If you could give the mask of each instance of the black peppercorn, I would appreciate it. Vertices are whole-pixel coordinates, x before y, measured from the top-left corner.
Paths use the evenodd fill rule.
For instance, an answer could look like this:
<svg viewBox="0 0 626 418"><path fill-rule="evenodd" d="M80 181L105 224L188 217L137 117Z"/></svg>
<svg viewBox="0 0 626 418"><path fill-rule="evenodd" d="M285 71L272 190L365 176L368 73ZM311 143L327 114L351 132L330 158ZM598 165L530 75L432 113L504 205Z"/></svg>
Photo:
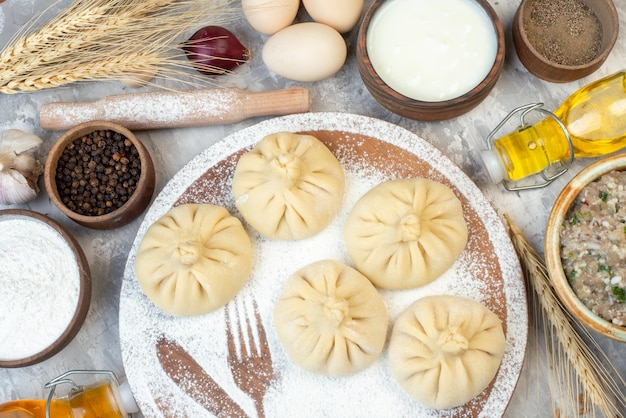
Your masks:
<svg viewBox="0 0 626 418"><path fill-rule="evenodd" d="M101 130L93 132L75 140L66 147L59 159L55 176L58 190L62 201L69 209L79 214L89 216L100 216L111 212L122 206L135 191L137 183L141 174L141 163L138 152L132 141L121 134L107 130Z"/></svg>

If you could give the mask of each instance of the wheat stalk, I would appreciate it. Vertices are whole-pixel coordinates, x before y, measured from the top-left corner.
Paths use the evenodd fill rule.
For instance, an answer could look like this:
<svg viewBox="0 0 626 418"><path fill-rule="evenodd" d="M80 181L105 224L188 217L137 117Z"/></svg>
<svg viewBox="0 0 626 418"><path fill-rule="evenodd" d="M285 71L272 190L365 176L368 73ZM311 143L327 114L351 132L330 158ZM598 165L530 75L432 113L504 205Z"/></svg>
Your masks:
<svg viewBox="0 0 626 418"><path fill-rule="evenodd" d="M35 73L30 76L21 77L20 79L8 82L3 88L9 92L16 92L35 91L85 80L113 79L118 75L121 79L126 77L122 74L127 74L139 71L143 71L150 72L150 69L159 65L162 60L157 56L149 56L129 55L123 57L113 58L105 60L96 60L86 63L75 64L65 70L61 69L53 73ZM142 66L138 66L136 62L143 62Z"/></svg>
<svg viewBox="0 0 626 418"><path fill-rule="evenodd" d="M607 417L618 417L626 408L626 396L620 388L625 386L622 378L616 379L610 371L610 362L590 333L570 315L561 302L552 285L545 265L538 254L526 240L520 230L512 222L506 213L505 216L513 244L521 262L527 287L532 290L529 295L531 301L538 307L536 321L541 324L544 332L548 365L548 369L556 374L554 381L558 384L566 383L565 391L558 387L559 392L565 393L572 408L572 415L578 415L586 411L593 404Z"/></svg>
<svg viewBox="0 0 626 418"><path fill-rule="evenodd" d="M189 83L208 82L197 75L178 47L185 37L186 32L211 24L216 25L224 24L237 18L239 10L233 6L234 0L77 0L55 18L34 30L35 21L29 23L12 38L0 54L0 92L9 94L55 87L77 81L119 79L125 74L159 70L161 78L179 80Z"/></svg>

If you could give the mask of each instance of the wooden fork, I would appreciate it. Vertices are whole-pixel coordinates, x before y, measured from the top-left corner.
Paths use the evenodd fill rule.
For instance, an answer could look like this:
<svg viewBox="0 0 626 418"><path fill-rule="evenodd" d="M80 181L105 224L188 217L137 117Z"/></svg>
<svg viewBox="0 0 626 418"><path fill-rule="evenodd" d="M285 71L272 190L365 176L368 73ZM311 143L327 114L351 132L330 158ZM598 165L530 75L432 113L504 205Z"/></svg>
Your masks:
<svg viewBox="0 0 626 418"><path fill-rule="evenodd" d="M254 402L259 418L265 418L263 401L268 389L277 378L277 374L273 367L271 355L265 331L260 316L256 301L252 300L253 315L244 308L243 321L236 305L234 309L229 305L226 306L225 311L228 352L227 358L234 381L240 389L251 397ZM252 322L254 322L258 339L258 346L255 341ZM244 326L247 334L247 344L244 335ZM238 340L239 354L237 350L237 344ZM234 317L238 319L233 321Z"/></svg>

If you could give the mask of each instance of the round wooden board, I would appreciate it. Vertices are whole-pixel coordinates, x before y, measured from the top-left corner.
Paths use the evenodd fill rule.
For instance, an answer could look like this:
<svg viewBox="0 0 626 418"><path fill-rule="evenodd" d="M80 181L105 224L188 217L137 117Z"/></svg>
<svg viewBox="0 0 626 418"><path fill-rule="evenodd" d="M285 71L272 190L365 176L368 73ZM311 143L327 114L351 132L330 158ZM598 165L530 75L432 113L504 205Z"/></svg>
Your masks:
<svg viewBox="0 0 626 418"><path fill-rule="evenodd" d="M245 416L257 416L253 399L236 386L227 360L228 346L224 308L203 316L184 318L171 317L152 304L143 293L134 274L134 259L139 244L148 227L175 205L187 203L212 203L226 207L232 214L241 218L235 207L230 189L234 169L238 158L266 135L282 131L309 133L315 135L335 153L347 173L346 200L335 222L341 225L356 200L374 183L392 178L425 177L448 185L461 200L469 230L468 244L454 266L434 282L421 288L407 291L380 290L389 310L389 330L400 312L416 299L430 294L456 294L480 301L501 318L507 339L507 348L498 374L486 390L464 406L443 411L429 409L412 400L392 378L388 369L386 349L376 363L364 371L348 377L330 378L303 372L288 360L273 328L272 309L284 282L289 275L320 256L320 247L328 248L323 256L351 264L343 246L343 237L323 232L312 238L280 245L260 236L247 226L256 253L255 262L265 267L254 270L248 283L231 304L243 309L256 301L267 338L276 379L262 400L267 416L355 417L360 416L412 416L497 417L504 413L521 371L527 339L528 321L525 289L519 262L502 222L475 184L452 162L424 139L398 126L376 119L344 113L307 113L271 119L237 132L210 147L187 164L166 186L153 203L139 229L127 262L120 300L120 337L126 374L137 401L145 416L212 416L236 404ZM260 277L266 271L272 271L271 277Z"/></svg>

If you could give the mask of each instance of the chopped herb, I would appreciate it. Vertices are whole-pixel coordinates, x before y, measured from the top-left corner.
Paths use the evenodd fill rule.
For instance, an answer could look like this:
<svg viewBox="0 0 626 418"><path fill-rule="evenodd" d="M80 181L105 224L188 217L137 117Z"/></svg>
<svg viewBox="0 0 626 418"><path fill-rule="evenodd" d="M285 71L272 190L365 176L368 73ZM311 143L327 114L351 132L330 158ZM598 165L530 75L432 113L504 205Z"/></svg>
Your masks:
<svg viewBox="0 0 626 418"><path fill-rule="evenodd" d="M574 287L575 285L576 278L572 276L567 276L569 284L570 284L570 286Z"/></svg>
<svg viewBox="0 0 626 418"><path fill-rule="evenodd" d="M620 302L626 302L626 289L616 286L615 285L612 289L612 292Z"/></svg>
<svg viewBox="0 0 626 418"><path fill-rule="evenodd" d="M604 191L600 191L599 194L599 198L604 202L606 202L608 199L608 193L607 193Z"/></svg>
<svg viewBox="0 0 626 418"><path fill-rule="evenodd" d="M573 225L577 225L579 223L582 216L583 215L579 212L574 212L571 217L570 219L570 223Z"/></svg>
<svg viewBox="0 0 626 418"><path fill-rule="evenodd" d="M602 265L604 264L599 264L597 272L607 272L609 276L612 276L612 271L610 266Z"/></svg>
<svg viewBox="0 0 626 418"><path fill-rule="evenodd" d="M566 275L566 276L569 280L571 284L573 284L578 273L578 271L574 269L573 269L568 271L568 270L565 271Z"/></svg>

